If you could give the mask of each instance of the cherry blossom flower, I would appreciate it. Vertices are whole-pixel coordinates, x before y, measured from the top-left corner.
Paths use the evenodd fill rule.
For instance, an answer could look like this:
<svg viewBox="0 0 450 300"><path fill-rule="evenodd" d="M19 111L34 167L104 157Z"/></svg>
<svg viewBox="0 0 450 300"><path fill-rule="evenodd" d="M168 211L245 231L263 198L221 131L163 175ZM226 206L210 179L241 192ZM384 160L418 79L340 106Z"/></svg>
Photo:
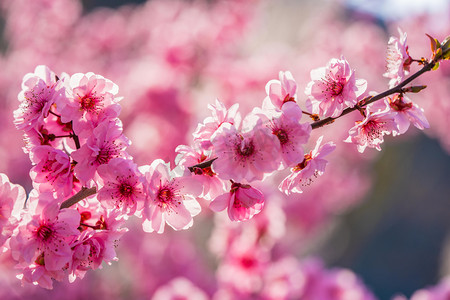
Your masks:
<svg viewBox="0 0 450 300"><path fill-rule="evenodd" d="M250 294L259 292L263 286L263 274L270 263L268 250L252 242L249 242L244 239L240 239L233 242L218 268L217 273L217 278L220 288L228 289L235 295L230 299L247 299Z"/></svg>
<svg viewBox="0 0 450 300"><path fill-rule="evenodd" d="M64 101L65 97L63 88L60 84L54 72L50 70L47 66L39 65L36 68L34 73L29 73L24 76L22 84L22 91L19 93L18 98L20 102L20 105L18 109L14 111L14 122L17 128L27 132L38 127L49 114L51 106L57 101Z"/></svg>
<svg viewBox="0 0 450 300"><path fill-rule="evenodd" d="M106 217L102 214L96 223L95 230L87 230L82 232L78 240L71 244L73 250L73 254L69 269L69 281L72 282L77 278L82 279L88 270L102 269L102 262L110 263L111 261L118 260L115 252L116 242L127 230L126 228L119 228L123 223L119 216L119 214L116 210L115 212L105 213Z"/></svg>
<svg viewBox="0 0 450 300"><path fill-rule="evenodd" d="M153 295L151 299L154 300L173 300L192 299L205 300L209 299L206 293L199 288L195 286L192 282L187 279L183 277L177 277L166 284L158 288Z"/></svg>
<svg viewBox="0 0 450 300"><path fill-rule="evenodd" d="M222 211L226 208L231 221L243 221L251 219L255 215L262 211L264 204L264 195L257 189L247 184L244 184L233 182L229 193L222 194L214 199L210 204L210 209L216 212Z"/></svg>
<svg viewBox="0 0 450 300"><path fill-rule="evenodd" d="M324 136L320 136L317 141L315 148L309 153L305 155L303 161L291 169L291 174L286 177L279 185L280 190L288 195L292 193L303 193L301 186L307 186L313 181L313 177L317 178L317 177L322 175L328 162L323 158L334 150L336 146L332 141L321 145Z"/></svg>
<svg viewBox="0 0 450 300"><path fill-rule="evenodd" d="M122 134L122 128L120 122L106 121L98 125L99 126L94 129L92 134L81 148L70 154L77 163L74 169L76 176L83 184L94 178L98 166L108 163L111 159L119 157L128 158L129 156L125 151L126 147L130 144L128 139Z"/></svg>
<svg viewBox="0 0 450 300"><path fill-rule="evenodd" d="M126 160L122 158L113 158L108 164L100 165L97 170L103 182L103 184L97 195L98 200L107 208L112 208L120 210L124 214L130 215L134 214L137 210L142 210L144 205L145 196L141 179L142 175L137 169L137 165L130 160Z"/></svg>
<svg viewBox="0 0 450 300"><path fill-rule="evenodd" d="M430 127L425 115L423 109L409 99L403 94L396 94L392 99L388 97L388 103L393 111L397 112L394 119L398 127L398 135L405 133L408 129L411 123L417 128L422 130ZM394 137L397 133L395 130L393 133Z"/></svg>
<svg viewBox="0 0 450 300"><path fill-rule="evenodd" d="M43 209L41 214L33 215L30 221L26 224L20 226L18 235L12 237L11 242L12 257L25 266L32 263L36 263L43 266L49 271L57 271L62 269L71 259L72 255L72 251L69 245L72 239L79 235L78 228L80 224L80 215L76 210L70 209L59 209L58 203L54 202L46 205Z"/></svg>
<svg viewBox="0 0 450 300"><path fill-rule="evenodd" d="M164 228L166 223L175 230L186 229L193 225L193 217L199 213L201 208L195 197L201 194L202 188L199 182L194 179L190 174L183 173L178 169L170 170L169 164L157 158L150 166L144 166L140 167L140 171L144 173L147 197L147 201L143 211L143 219L144 217L143 227L144 231L151 232L164 233Z"/></svg>
<svg viewBox="0 0 450 300"><path fill-rule="evenodd" d="M270 264L264 272L264 286L262 291L263 299L302 299L307 279L303 271L299 262L295 257L288 256Z"/></svg>
<svg viewBox="0 0 450 300"><path fill-rule="evenodd" d="M399 37L390 37L388 42L387 57L387 71L382 75L385 77L390 78L389 85L390 89L400 83L404 79L405 75L409 74L411 62L412 64L412 60L408 52L407 39L407 34L402 32L403 31L398 27Z"/></svg>
<svg viewBox="0 0 450 300"><path fill-rule="evenodd" d="M444 300L449 299L450 295L450 277L447 276L442 279L438 284L434 286L421 289L413 293L410 299L411 300ZM406 300L406 298L407 297L403 298L398 297L392 300L401 300L405 299Z"/></svg>
<svg viewBox="0 0 450 300"><path fill-rule="evenodd" d="M100 267L103 260L102 257L102 252L104 251L103 240L100 238L94 237L96 232L90 231L83 231L77 242L70 244L73 250L73 254L70 267L72 271L69 277L70 282L73 282L77 277L81 279L83 278L87 270L92 269L96 269Z"/></svg>
<svg viewBox="0 0 450 300"><path fill-rule="evenodd" d="M358 102L358 98L364 93L367 87L367 82L362 79L356 79L354 70L350 68L349 64L342 56L341 59L331 59L328 63L326 67L315 69L311 71L311 77L312 81L306 87L305 92L308 97L306 104L309 111L324 117L338 117L346 107L354 107Z"/></svg>
<svg viewBox="0 0 450 300"><path fill-rule="evenodd" d="M214 229L209 240L210 251L219 257L224 257L229 251L231 246L238 240L242 239L249 243L256 243L265 248L270 248L281 238L286 235L286 218L282 207L281 198L279 193L263 194L265 198L270 198L270 201L264 203L264 207L258 215L245 222L245 226L240 222L230 222L228 214L215 214L215 220Z"/></svg>
<svg viewBox="0 0 450 300"><path fill-rule="evenodd" d="M324 272L318 283L316 283L316 288L311 298L319 300L340 300L351 299L372 300L376 299L372 293L368 290L360 279L351 271L347 269L335 269Z"/></svg>
<svg viewBox="0 0 450 300"><path fill-rule="evenodd" d="M40 264L39 261L31 264L23 269L21 274L17 275L17 278L22 280L22 286L25 283L36 285L38 285L49 290L53 289L53 280L62 281L66 276L64 269L54 270L48 270L45 266Z"/></svg>
<svg viewBox="0 0 450 300"><path fill-rule="evenodd" d="M357 121L354 127L349 130L349 135L345 142L356 144L359 152L363 153L366 147L374 148L381 152L380 144L384 141L383 135L390 134L394 132L398 132L398 128L395 119L395 115L388 106L384 110L380 110L372 113L370 107L366 110L367 116L361 121Z"/></svg>
<svg viewBox="0 0 450 300"><path fill-rule="evenodd" d="M62 137L67 137L72 131L70 123L65 124L61 123L60 118L50 113L43 121L40 125L24 133L25 148L23 147L24 152L29 154L34 147L42 145L47 145L60 150L64 149L69 150L75 149L75 145L72 141Z"/></svg>
<svg viewBox="0 0 450 300"><path fill-rule="evenodd" d="M121 98L117 98L118 88L116 84L100 75L90 72L85 74L77 73L68 78L64 78L67 86L66 88L68 101L57 101L58 110L60 111L62 122L67 123L72 121L74 132L79 135L84 130L91 130L101 122L110 119L116 118L120 112L120 106L118 102Z"/></svg>
<svg viewBox="0 0 450 300"><path fill-rule="evenodd" d="M213 164L213 170L218 173L219 178L226 179L232 179L238 181L246 180L249 182L263 179L264 175L272 172L278 169L280 162L280 144L277 138L263 126L260 118L251 130L241 133L233 126L227 123L223 124L210 139L214 147L214 156L218 158Z"/></svg>
<svg viewBox="0 0 450 300"><path fill-rule="evenodd" d="M268 96L264 101L263 107L265 106L269 107L268 99L274 108L281 109L284 104L291 101L295 102L297 95L297 84L290 71L279 71L279 80L271 80L267 83L265 88Z"/></svg>
<svg viewBox="0 0 450 300"><path fill-rule="evenodd" d="M364 284L361 279L356 276L353 272L347 269L336 268L329 270L325 269L322 262L320 260L313 258L309 258L301 262L301 270L303 274L303 290L299 299L335 300L353 299L364 300L374 300L376 299L372 293Z"/></svg>
<svg viewBox="0 0 450 300"><path fill-rule="evenodd" d="M221 125L227 122L237 128L239 127L241 121L241 117L238 111L239 105L235 104L233 105L227 110L224 104L220 101L217 98L215 104L216 105L208 104L208 108L212 111L212 116L206 118L203 123L199 123L193 135L194 137L194 141L204 145L201 146L204 148L208 148L210 145L210 138Z"/></svg>
<svg viewBox="0 0 450 300"><path fill-rule="evenodd" d="M272 134L276 136L280 144L282 161L283 163L282 167L285 168L297 163L304 155L303 145L307 143L312 129L310 124L306 122L302 124L300 122L302 115L301 110L295 110L285 111L288 105L284 105L281 112L269 122L269 127L272 131Z"/></svg>
<svg viewBox="0 0 450 300"><path fill-rule="evenodd" d="M12 234L13 230L17 227L20 216L20 211L23 207L25 203L26 196L25 191L22 186L16 184L12 184L9 179L4 173L0 173L0 253L3 252L2 249L5 242Z"/></svg>
<svg viewBox="0 0 450 300"><path fill-rule="evenodd" d="M203 191L200 197L205 199L210 200L221 194L225 191L225 187L222 180L218 178L217 174L213 171L211 166L202 168L196 167L190 169L192 173L196 175L194 178L199 180L203 187ZM197 149L197 150L189 146L183 145L179 145L175 150L178 154L175 159L176 165L185 167L190 168L201 163L213 160L212 153L210 150Z"/></svg>
<svg viewBox="0 0 450 300"><path fill-rule="evenodd" d="M66 197L72 194L74 186L74 178L71 161L68 154L58 149L55 149L50 146L44 145L42 146L38 146L33 148L30 156L32 163L37 164L30 170L30 176L33 181L33 185L41 192L50 191L55 191L60 196Z"/></svg>

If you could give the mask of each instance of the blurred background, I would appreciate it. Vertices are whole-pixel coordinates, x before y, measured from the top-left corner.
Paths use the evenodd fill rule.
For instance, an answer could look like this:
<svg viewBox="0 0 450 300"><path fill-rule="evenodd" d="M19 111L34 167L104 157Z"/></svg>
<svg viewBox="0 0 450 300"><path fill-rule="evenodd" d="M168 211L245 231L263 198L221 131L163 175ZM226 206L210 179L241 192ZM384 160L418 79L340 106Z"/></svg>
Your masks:
<svg viewBox="0 0 450 300"><path fill-rule="evenodd" d="M345 57L356 71L357 77L368 80L368 90L380 92L387 89L388 80L384 78L386 45L390 35L398 36L397 27L408 33L409 52L413 58L430 57L430 47L425 32L442 41L450 32L450 8L447 0L422 1L294 0L273 1L253 0L207 1L156 0L152 1L70 0L2 0L0 20L0 126L0 171L30 191L29 157L20 150L24 145L21 133L14 128L12 112L18 107L17 97L23 76L40 64L48 65L56 73L95 72L118 84L123 98L121 116L125 133L132 142L130 151L138 165L149 164L158 157L174 163L176 145L189 144L193 130L209 113L206 105L218 98L229 106L238 101L243 114L260 105L265 96L265 85L269 79L277 79L279 71L290 70L299 85L298 102L301 107L305 98L303 91L310 79L309 70L323 66L332 58ZM327 268L348 268L356 273L378 299L387 299L396 294L410 295L418 289L437 284L440 279L450 274L450 68L449 63L443 63L438 71L423 76L416 82L428 85L427 89L410 97L424 109L432 128L420 133L415 127L396 139L388 137L381 153L371 149L360 155L353 146L342 143L357 116L348 116L327 127L315 130L315 136L325 135L325 141L334 140L338 145L326 173L303 194L288 198L277 191L276 179L263 187L275 207L266 217L273 228L277 229L272 212L280 208L280 234L274 234L269 254L273 260L289 255L301 260L311 256L320 258ZM73 284L56 284L53 291L22 287L4 263L0 277L2 299L44 299L61 295L75 299L86 297L147 299L161 286L180 276L187 278L212 298L226 284L220 278L222 261L226 261L216 248L227 248L213 236L220 236L224 221L214 217L203 202L204 210L194 223L194 227L185 232L168 231L163 235L143 234L138 220L128 222L129 230L117 247L119 262L88 274L86 278ZM245 233L245 223L235 226Z"/></svg>

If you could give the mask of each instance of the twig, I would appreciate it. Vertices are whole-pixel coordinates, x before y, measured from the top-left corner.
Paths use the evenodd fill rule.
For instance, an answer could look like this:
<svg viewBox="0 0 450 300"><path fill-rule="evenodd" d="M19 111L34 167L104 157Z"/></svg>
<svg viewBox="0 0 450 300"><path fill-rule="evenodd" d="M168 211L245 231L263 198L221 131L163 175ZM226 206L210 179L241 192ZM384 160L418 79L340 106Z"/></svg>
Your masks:
<svg viewBox="0 0 450 300"><path fill-rule="evenodd" d="M88 188L83 187L78 193L66 200L61 204L60 209L67 208L90 196L96 194L97 190L96 187Z"/></svg>
<svg viewBox="0 0 450 300"><path fill-rule="evenodd" d="M366 106L376 101L384 98L392 94L402 92L402 88L420 76L424 73L430 71L434 67L436 63L435 61L431 61L431 62L424 65L424 67L406 79L398 85L386 91L381 93L374 96L363 99L361 104L351 108L346 108L342 113L342 114L335 118L329 117L325 119L314 122L311 125L312 129L316 129L324 126L333 122L337 119L351 112L359 109L363 106Z"/></svg>

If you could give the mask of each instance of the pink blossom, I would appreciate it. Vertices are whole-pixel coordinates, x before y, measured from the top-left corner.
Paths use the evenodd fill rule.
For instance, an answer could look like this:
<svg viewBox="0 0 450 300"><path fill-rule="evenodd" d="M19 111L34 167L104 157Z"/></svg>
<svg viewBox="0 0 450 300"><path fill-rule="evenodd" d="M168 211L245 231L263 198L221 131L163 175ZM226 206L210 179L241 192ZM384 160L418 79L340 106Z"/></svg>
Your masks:
<svg viewBox="0 0 450 300"><path fill-rule="evenodd" d="M37 262L35 262L24 268L21 273L16 277L22 280L22 287L26 283L40 286L49 290L53 289L53 280L62 281L66 275L64 269L54 270L49 270L43 265Z"/></svg>
<svg viewBox="0 0 450 300"><path fill-rule="evenodd" d="M143 166L139 168L144 173L147 196L147 201L143 211L143 219L144 217L143 227L144 231L151 232L164 233L164 228L166 223L175 230L186 229L193 225L193 217L200 212L201 208L195 198L201 193L202 189L201 185L189 174L182 174L179 169L170 170L169 164L157 158L150 166Z"/></svg>
<svg viewBox="0 0 450 300"><path fill-rule="evenodd" d="M279 194L273 193L269 194L263 194L265 198L270 198L270 201L264 203L264 209L257 215L250 220L246 221L244 226L241 222L230 222L229 216L224 214L215 214L215 225L209 241L210 251L220 257L224 257L228 252L233 244L237 241L242 239L249 243L259 243L262 247L267 248L271 247L286 234L286 218L282 208Z"/></svg>
<svg viewBox="0 0 450 300"><path fill-rule="evenodd" d="M94 178L98 166L108 163L111 159L119 157L126 158L130 156L125 152L126 147L130 144L128 139L122 134L122 125L117 121L105 121L93 130L92 134L81 148L75 151L71 155L72 157L77 163L74 169L77 178L83 183L85 183Z"/></svg>
<svg viewBox="0 0 450 300"><path fill-rule="evenodd" d="M303 293L306 285L307 277L304 273L299 262L296 258L288 256L270 264L264 273L264 286L262 291L263 299L302 299Z"/></svg>
<svg viewBox="0 0 450 300"><path fill-rule="evenodd" d="M205 199L210 200L214 198L220 194L224 192L224 185L222 180L218 178L217 174L213 171L211 166L206 167L202 168L196 167L192 168L192 166L198 165L198 164L210 161L214 159L210 150L197 149L184 145L179 145L175 150L178 154L175 159L175 163L179 166L188 167L194 175L195 174L194 178L200 181L203 187L203 193L199 196Z"/></svg>
<svg viewBox="0 0 450 300"><path fill-rule="evenodd" d="M306 104L310 112L326 117L338 117L346 107L352 107L357 104L359 98L365 91L367 87L367 83L364 79L355 79L355 71L351 69L349 63L343 57L340 59L331 59L328 63L326 67L315 69L311 71L311 77L312 81L306 87L305 92L308 97Z"/></svg>
<svg viewBox="0 0 450 300"><path fill-rule="evenodd" d="M112 261L117 259L115 249L117 240L125 233L126 229L122 228L119 230L110 225L111 216L106 219L102 215L97 223L95 231L83 231L77 241L72 244L73 254L69 269L69 281L73 282L77 277L82 279L88 270L102 269L102 262L110 263ZM117 218L117 213L113 215ZM119 222L120 225L123 222Z"/></svg>
<svg viewBox="0 0 450 300"><path fill-rule="evenodd" d="M14 122L17 128L27 132L38 127L43 124L43 120L48 116L51 106L57 101L65 101L64 91L55 74L47 66L39 65L36 68L34 73L29 73L24 76L22 84L22 91L19 93L18 98L20 102L20 105L18 109L14 111Z"/></svg>
<svg viewBox="0 0 450 300"><path fill-rule="evenodd" d="M205 300L209 299L206 293L199 288L195 286L192 282L185 278L181 277L177 277L166 284L158 288L153 295L152 300L185 300L192 299L201 300Z"/></svg>
<svg viewBox="0 0 450 300"><path fill-rule="evenodd" d="M324 173L328 161L323 158L334 150L336 146L332 141L321 145L324 136L320 136L317 141L315 148L309 153L305 155L303 161L291 169L291 174L286 177L279 185L279 189L288 195L291 193L303 193L301 186L309 185L313 181L313 177L316 178Z"/></svg>
<svg viewBox="0 0 450 300"><path fill-rule="evenodd" d="M194 137L194 141L202 143L207 147L210 145L209 140L211 137L220 126L225 123L229 123L235 127L238 128L241 121L241 117L238 111L239 105L235 104L233 105L227 110L224 104L216 98L216 105L208 104L208 108L212 111L212 116L205 118L204 123L199 123L193 135Z"/></svg>
<svg viewBox="0 0 450 300"><path fill-rule="evenodd" d="M41 192L50 191L55 191L59 196L66 197L72 194L74 186L73 178L74 178L71 161L68 154L58 149L55 149L50 146L45 145L41 146L33 147L30 157L33 164L37 164L30 170L30 176L33 181L33 185Z"/></svg>
<svg viewBox="0 0 450 300"><path fill-rule="evenodd" d="M305 280L303 288L303 292L300 298L303 299L328 300L345 300L349 299L368 300L374 300L376 299L372 293L364 284L361 279L356 276L353 272L347 269L336 268L329 270L324 269L323 264L320 260L308 258L302 262L302 270Z"/></svg>
<svg viewBox="0 0 450 300"><path fill-rule="evenodd" d="M215 133L211 139L214 149L214 156L218 158L213 162L213 170L218 173L219 178L226 179L232 179L238 181L246 180L250 182L254 180L261 180L264 176L278 169L280 162L280 145L278 139L261 124L260 118L250 131L240 132L230 124L223 124Z"/></svg>
<svg viewBox="0 0 450 300"><path fill-rule="evenodd" d="M246 241L244 238L236 241L231 245L229 250L219 266L217 272L217 279L221 288L230 289L235 295L229 299L247 299L250 294L259 292L263 286L263 275L270 262L268 250L263 247L259 247L256 243Z"/></svg>
<svg viewBox="0 0 450 300"><path fill-rule="evenodd" d="M214 199L210 204L211 210L218 212L227 208L229 218L233 221L243 221L251 219L255 215L262 211L264 204L264 195L258 189L254 188L247 184L242 184L233 182L229 193L222 194Z"/></svg>
<svg viewBox="0 0 450 300"><path fill-rule="evenodd" d="M141 179L142 175L137 169L137 165L133 163L133 161L120 158L113 158L108 164L100 165L97 170L99 175L103 181L103 185L98 192L97 199L107 208L114 208L119 210L128 215L135 214L136 210L141 211L144 205L145 196Z"/></svg>
<svg viewBox="0 0 450 300"><path fill-rule="evenodd" d="M424 288L417 291L413 293L410 299L411 300L445 300L449 299L450 295L450 277L446 276L448 277L443 278L436 286Z"/></svg>
<svg viewBox="0 0 450 300"><path fill-rule="evenodd" d="M25 204L26 196L25 191L22 186L16 184L12 184L9 179L4 173L0 173L0 253L3 252L2 248L5 242L12 234L13 230L17 227L20 216L20 212Z"/></svg>
<svg viewBox="0 0 450 300"><path fill-rule="evenodd" d="M395 37L390 37L388 42L387 55L387 71L382 75L385 77L390 78L389 85L391 88L403 81L405 75L409 74L411 62L412 64L412 60L408 52L407 39L407 34L402 32L402 30L398 27L399 38Z"/></svg>
<svg viewBox="0 0 450 300"><path fill-rule="evenodd" d="M281 112L269 122L269 127L272 131L272 134L276 136L280 144L283 167L288 167L297 163L304 155L303 145L307 143L312 129L310 124L306 122L301 125L300 121L302 114L301 110L291 110L288 112L284 110L288 107L288 105L284 105Z"/></svg>
<svg viewBox="0 0 450 300"><path fill-rule="evenodd" d="M70 209L64 209L60 210L57 203L53 202L46 205L43 209L41 214L33 215L30 221L25 225L20 226L18 235L11 239L12 257L22 265L27 265L35 262L46 267L44 268L49 271L57 271L62 269L70 260L72 256L72 251L69 245L72 239L79 235L80 215L76 210Z"/></svg>
<svg viewBox="0 0 450 300"><path fill-rule="evenodd" d="M295 102L297 95L297 84L290 71L279 71L279 80L271 80L267 83L265 88L268 98L273 106L278 109L281 109L284 104L291 101ZM268 105L266 98L264 102Z"/></svg>
<svg viewBox="0 0 450 300"><path fill-rule="evenodd" d="M85 74L77 73L68 78L63 78L67 86L66 88L68 101L58 101L56 103L61 114L61 119L63 123L73 122L74 133L79 134L84 130L91 130L101 122L110 119L116 118L120 112L120 106L118 102L121 98L117 98L118 88L116 84L100 75L90 72Z"/></svg>
<svg viewBox="0 0 450 300"><path fill-rule="evenodd" d="M102 253L104 249L103 244L103 240L95 237L95 232L91 231L83 231L79 238L75 243L71 244L73 250L73 254L70 268L72 272L71 271L70 282L74 281L76 277L83 278L87 270L92 269L96 269L100 267L102 262Z"/></svg>
<svg viewBox="0 0 450 300"><path fill-rule="evenodd" d="M422 130L430 127L425 115L423 109L409 99L403 94L396 94L392 99L388 97L388 102L390 106L393 111L398 112L395 116L395 121L398 127L398 133L399 134L405 133L408 129L411 123L417 128ZM393 133L394 137L397 133L395 130Z"/></svg>
<svg viewBox="0 0 450 300"><path fill-rule="evenodd" d="M380 144L384 142L383 136L386 134L390 134L399 130L395 121L395 114L390 109L390 107L387 107L383 110L371 113L370 108L366 110L367 115L364 120L355 122L357 124L349 130L349 135L345 142L356 144L359 152L363 153L366 147L374 148L381 152Z"/></svg>
<svg viewBox="0 0 450 300"><path fill-rule="evenodd" d="M42 145L47 145L60 150L64 149L65 146L67 150L76 149L72 139L64 138L55 138L58 136L68 136L72 131L70 124L62 124L59 117L52 114L50 114L43 120L42 124L24 133L25 148L24 146L23 149L25 153L30 153L34 147Z"/></svg>
<svg viewBox="0 0 450 300"><path fill-rule="evenodd" d="M365 287L363 283L352 271L345 269L334 269L324 273L320 281L314 294L309 297L319 300L344 300L348 299L369 300L375 300L374 295Z"/></svg>

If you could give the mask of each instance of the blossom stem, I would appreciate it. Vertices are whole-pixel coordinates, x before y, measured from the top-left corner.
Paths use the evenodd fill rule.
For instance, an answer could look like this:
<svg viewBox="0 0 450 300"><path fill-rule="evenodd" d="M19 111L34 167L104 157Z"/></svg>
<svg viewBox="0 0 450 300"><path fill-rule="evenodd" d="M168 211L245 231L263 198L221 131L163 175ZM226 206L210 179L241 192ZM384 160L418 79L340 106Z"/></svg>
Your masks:
<svg viewBox="0 0 450 300"><path fill-rule="evenodd" d="M61 116L57 114L50 110L49 109L49 113L50 113L59 118L61 118Z"/></svg>
<svg viewBox="0 0 450 300"><path fill-rule="evenodd" d="M98 228L98 226L94 226L83 223L80 223L81 226L83 226L91 228L97 230Z"/></svg>
<svg viewBox="0 0 450 300"><path fill-rule="evenodd" d="M396 86L379 94L372 96L367 97L360 101L360 104L350 108L346 108L342 113L342 114L335 118L329 117L325 119L318 121L312 123L311 125L312 129L316 129L324 126L329 124L333 122L337 119L349 113L359 109L381 99L382 99L392 94L398 93L402 93L402 88L423 74L433 69L436 63L434 60L426 64L418 71L412 75Z"/></svg>
<svg viewBox="0 0 450 300"><path fill-rule="evenodd" d="M97 190L96 187L89 188L83 187L78 193L66 200L61 204L60 209L67 208L90 196L96 194Z"/></svg>
<svg viewBox="0 0 450 300"><path fill-rule="evenodd" d="M74 139L75 145L77 149L80 149L81 145L80 144L78 136L72 131L71 137Z"/></svg>
<svg viewBox="0 0 450 300"><path fill-rule="evenodd" d="M212 163L217 159L217 157L210 160L202 162L198 164L194 165L190 167L188 167L189 171L192 172L194 171L194 168L205 169L203 168L211 167Z"/></svg>
<svg viewBox="0 0 450 300"><path fill-rule="evenodd" d="M302 110L302 113L307 115L310 116L313 121L316 121L320 120L319 116L317 114L313 114Z"/></svg>

